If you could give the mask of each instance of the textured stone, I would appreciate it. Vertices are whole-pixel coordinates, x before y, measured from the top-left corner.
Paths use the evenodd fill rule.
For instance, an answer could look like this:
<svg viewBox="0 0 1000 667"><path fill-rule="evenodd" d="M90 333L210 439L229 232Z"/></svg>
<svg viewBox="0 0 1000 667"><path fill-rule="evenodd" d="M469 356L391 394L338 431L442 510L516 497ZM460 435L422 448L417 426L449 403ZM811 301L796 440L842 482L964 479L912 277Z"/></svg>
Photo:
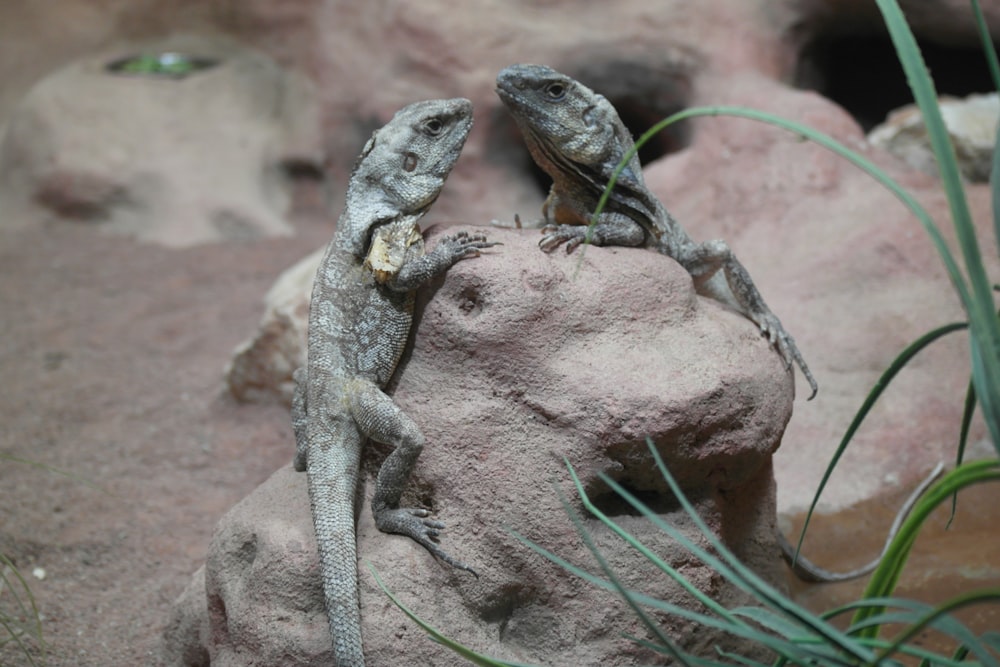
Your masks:
<svg viewBox="0 0 1000 667"><path fill-rule="evenodd" d="M694 294L689 276L672 260L643 249L587 249L585 256L537 252L537 231L490 230L490 237L505 244L453 268L418 315L418 333L392 395L423 430L428 441L410 488L411 503L430 505L448 526L442 543L481 573L479 580L439 565L415 543L376 531L366 501L359 522L363 619L367 652L373 664L460 665L460 659L427 639L378 591L364 563L370 561L392 590L435 627L485 653L545 664L604 664L622 652L647 662L651 656L620 637L621 632L644 634L622 603L540 559L506 532L509 527L572 561L592 567L592 562L560 505L557 487L574 497L563 459L570 461L588 492L608 512L712 596L735 604L741 597L645 520L630 514L596 477L602 471L641 495L669 520L691 530L652 467L644 438L651 437L710 525L753 567L774 582L781 576L774 541L774 491L770 460L790 415L793 385L781 359L746 318ZM212 665L327 665L329 646L304 476L284 468L230 512L217 527L205 570ZM612 565L631 585L674 602L684 597L607 530L586 520ZM689 647L711 652L711 633L686 634L683 624L666 623L672 634ZM373 446L366 455L367 473L385 454L385 447ZM173 625L198 628L194 620ZM198 608L188 600L181 609Z"/></svg>
<svg viewBox="0 0 1000 667"><path fill-rule="evenodd" d="M286 404L290 404L293 387L292 372L305 363L305 349L308 326L308 311L313 280L324 251L322 247L282 273L265 297L265 311L258 329L252 338L242 343L234 350L232 358L224 373L229 391L240 401L262 401L276 398Z"/></svg>
<svg viewBox="0 0 1000 667"><path fill-rule="evenodd" d="M18 220L36 224L45 220L93 224L102 229L172 246L184 246L209 241L289 234L292 228L284 219L292 199L290 166L321 165L318 114L309 84L302 77L281 69L271 59L225 40L176 37L165 41L105 50L59 70L38 83L15 109L0 143L0 225L9 226ZM117 74L107 71L107 65L138 53L156 53L173 50L218 62L217 66L180 78Z"/></svg>
<svg viewBox="0 0 1000 667"><path fill-rule="evenodd" d="M953 145L961 172L969 180L975 182L988 182L992 166L993 151L996 143L997 125L1000 120L1000 97L994 93L986 95L972 95L963 99L943 98L939 101L942 117ZM929 137L919 109L914 103L890 113L886 121L869 132L868 139L872 144L888 151L910 165L932 175L938 175L937 163L930 145Z"/></svg>

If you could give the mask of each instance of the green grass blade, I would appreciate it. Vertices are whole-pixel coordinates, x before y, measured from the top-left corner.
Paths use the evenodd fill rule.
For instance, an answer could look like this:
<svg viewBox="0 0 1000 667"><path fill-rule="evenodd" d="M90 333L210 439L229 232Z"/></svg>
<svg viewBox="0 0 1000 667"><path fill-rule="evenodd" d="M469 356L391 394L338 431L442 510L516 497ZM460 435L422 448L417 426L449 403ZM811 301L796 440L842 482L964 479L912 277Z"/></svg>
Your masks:
<svg viewBox="0 0 1000 667"><path fill-rule="evenodd" d="M798 620L800 627L794 641L761 632L758 628L750 626L687 582L681 575L664 563L658 566L712 611L709 615L676 606L634 591L628 592L636 603L695 622L768 647L778 655L787 657L794 664L801 664L805 661L819 659L825 664L852 664L859 656L847 661L839 652L845 650L836 642L824 641L817 637L810 637L810 626L819 621L802 609L798 611L807 618ZM612 480L605 478L604 481L642 514L696 556L721 573L740 580L740 576L689 540ZM613 583L595 576L568 562L511 530L513 535L542 556L593 584L610 591L618 590ZM643 545L611 521L592 504L571 465L567 464L584 506L628 543L653 559L660 560ZM735 561L749 576L755 578L757 587L767 587L771 596L777 598L782 597L742 565L720 543L720 554ZM780 609L790 605L793 609L790 623L797 619L794 605L786 600L775 605ZM871 656L855 646L845 652L861 651L864 658ZM754 588L743 581L733 581L738 586ZM823 630L831 630L819 622Z"/></svg>
<svg viewBox="0 0 1000 667"><path fill-rule="evenodd" d="M881 375L855 415L833 455L823 475L808 509L796 547L796 558L799 553L808 527L822 493L839 461L857 431L880 396L900 371L921 351L938 339L950 333L966 329L967 323L956 322L939 327L923 335L904 349Z"/></svg>
<svg viewBox="0 0 1000 667"><path fill-rule="evenodd" d="M978 0L971 0L974 17L982 48L987 60L988 67L995 91L1000 91L1000 65L990 32ZM995 241L1000 239L1000 179L1000 141L997 141L994 147L990 182ZM1000 138L1000 131L997 136Z"/></svg>
<svg viewBox="0 0 1000 667"><path fill-rule="evenodd" d="M633 148L627 151L613 172L592 217L592 224L606 205L618 177L638 150L658 133L670 125L686 119L704 116L728 116L745 118L774 126L817 144L835 153L861 169L887 189L913 213L929 236L942 261L951 280L963 303L969 300L969 292L963 275L947 243L925 208L906 190L883 170L859 153L852 150L828 135L806 125L769 113L744 107L720 105L689 108L670 116L654 125L637 139Z"/></svg>
<svg viewBox="0 0 1000 667"><path fill-rule="evenodd" d="M972 651L985 667L1000 667L997 662L985 649L972 639L967 636L959 636L954 630L938 625L934 622L958 609L976 604L1000 601L1000 588L979 590L950 599L926 613L920 618L913 621L911 625L902 632L877 657L878 661L889 657L899 650L902 645L915 637L926 628L933 625L937 629L952 635L958 639L966 649ZM972 633L956 622L963 629L969 634Z"/></svg>
<svg viewBox="0 0 1000 667"><path fill-rule="evenodd" d="M968 385L965 398L959 436L959 439L956 456L956 467L960 466L963 462L972 420L977 402L974 382L970 379ZM949 517L946 524L946 530L950 528L957 511L958 494L956 492L952 497L951 507Z"/></svg>
<svg viewBox="0 0 1000 667"><path fill-rule="evenodd" d="M978 34L980 38L981 46L986 57L989 71L993 82L994 89L1000 92L1000 65L990 32L989 27L982 12L979 0L971 0L972 9L976 24Z"/></svg>
<svg viewBox="0 0 1000 667"><path fill-rule="evenodd" d="M1000 431L1000 359L995 362L990 353L996 351L989 336L981 332L985 327L982 323L972 322L972 335L970 349L972 375L977 397L995 449L1000 457L1000 436L993 431Z"/></svg>
<svg viewBox="0 0 1000 667"><path fill-rule="evenodd" d="M954 225L965 260L970 284L973 288L975 300L965 304L970 310L976 302L980 308L985 307L992 315L993 309L990 285L986 275L953 146L938 105L937 94L915 39L906 22L902 12L895 0L875 0L884 19L915 100L921 111L932 149L936 158L944 190L948 200Z"/></svg>
<svg viewBox="0 0 1000 667"><path fill-rule="evenodd" d="M971 379L968 384L964 403L957 450L956 455L956 467L963 463L971 424L977 402L975 386Z"/></svg>
<svg viewBox="0 0 1000 667"><path fill-rule="evenodd" d="M951 471L935 484L917 504L893 541L882 562L872 575L864 593L864 598L886 597L894 590L910 550L928 516L938 505L959 490L975 484L990 481L1000 481L1000 461L992 460L983 460L966 463ZM858 610L852 621L853 625L863 622L866 618L876 615L881 610L877 607ZM878 628L867 628L861 632L866 637L876 637Z"/></svg>
<svg viewBox="0 0 1000 667"><path fill-rule="evenodd" d="M664 463L657 449L651 439L647 438L647 445L661 474L682 507L716 552L720 554L740 576L726 579L739 586L752 585L753 592L759 601L780 609L822 638L831 646L844 652L853 658L866 661L871 659L871 654L844 634L786 598L739 561L724 544L718 540L691 505Z"/></svg>
<svg viewBox="0 0 1000 667"><path fill-rule="evenodd" d="M365 562L377 584L392 602L412 620L416 623L435 640L471 662L482 667L530 667L520 663L515 663L494 659L475 652L449 639L434 627L424 621L402 603L386 586L371 563Z"/></svg>
<svg viewBox="0 0 1000 667"><path fill-rule="evenodd" d="M991 286L988 280L953 147L937 102L937 94L914 37L898 5L895 0L875 0L882 14L916 102L920 109L932 149L936 158L943 188L948 199L953 224L964 259L970 290L962 299L968 315L972 340L971 349L973 375L984 416L995 446L1000 450L1000 392L996 391L1000 384L1000 331L995 318Z"/></svg>
<svg viewBox="0 0 1000 667"><path fill-rule="evenodd" d="M998 130L998 140L994 146L991 168L990 181L991 202L993 219L994 238L995 242L1000 242L1000 130Z"/></svg>
<svg viewBox="0 0 1000 667"><path fill-rule="evenodd" d="M661 571L668 575L690 595L696 600L714 613L734 623L738 622L724 607L693 585L666 562L604 514L590 499L571 464L566 460L566 464L577 492L585 509L599 520ZM696 554L701 550L684 535L658 517L643 505L644 513L657 527L665 532L686 549ZM626 493L624 497L628 502L631 495ZM612 480L613 491L617 485Z"/></svg>
<svg viewBox="0 0 1000 667"><path fill-rule="evenodd" d="M636 591L629 591L633 598L639 603L663 613L671 615L757 643L772 649L778 654L789 653L796 655L801 652L796 646L779 638L747 625L737 619L735 623L729 619L699 612L652 597ZM582 569L514 531L510 531L513 536L537 553L569 572L594 585L610 592L617 592L613 584ZM823 649L826 645L818 648Z"/></svg>
<svg viewBox="0 0 1000 667"><path fill-rule="evenodd" d="M668 655L676 661L682 664L687 664L680 649L676 647L674 642L668 637L640 605L629 589L625 587L616 575L593 540L580 518L572 508L563 495L561 491L557 489L560 500L566 513L570 518L580 537L597 562L606 578L614 587L617 593L628 605L650 633L660 643L657 651ZM567 465L575 482L579 482L571 465L566 461ZM639 544L638 540L629 535L629 544ZM601 520L606 524L609 522Z"/></svg>
<svg viewBox="0 0 1000 667"><path fill-rule="evenodd" d="M0 609L0 625L3 629L3 634L9 635L9 640L0 640L0 646L12 641L18 645L20 651L33 666L37 664L24 637L31 637L44 658L47 647L44 637L40 613L35 599L27 582L10 559L0 553L0 592L8 590L16 606L15 614L31 621L28 625L15 621ZM19 593L19 588L23 593Z"/></svg>

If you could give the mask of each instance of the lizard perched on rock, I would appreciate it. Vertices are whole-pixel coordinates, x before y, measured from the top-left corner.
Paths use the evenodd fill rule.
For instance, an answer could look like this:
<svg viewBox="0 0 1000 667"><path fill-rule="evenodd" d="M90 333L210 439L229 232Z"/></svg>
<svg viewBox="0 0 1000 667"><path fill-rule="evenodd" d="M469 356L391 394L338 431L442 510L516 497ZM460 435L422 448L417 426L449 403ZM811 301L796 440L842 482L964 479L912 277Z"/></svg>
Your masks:
<svg viewBox="0 0 1000 667"><path fill-rule="evenodd" d="M427 518L428 510L399 507L400 496L425 441L416 424L382 391L395 369L411 328L415 289L447 271L453 264L493 245L480 235L457 234L443 238L427 255L417 223L437 197L462 148L472 124L472 106L467 99L423 101L405 107L370 137L350 176L344 209L316 275L310 305L307 364L295 372L292 418L296 441L295 470L307 472L309 493L318 546L325 598L337 667L356 667L364 664L360 623L354 509L362 447L367 438L395 447L380 468L371 507L379 530L410 536L440 560L476 575L470 567L446 554L436 543L442 523Z"/></svg>
<svg viewBox="0 0 1000 667"><path fill-rule="evenodd" d="M651 247L676 260L691 274L697 292L733 306L756 324L778 350L788 367L797 362L810 386L812 399L818 386L795 343L763 299L746 270L723 240L695 243L645 185L638 157L634 155L619 175L614 188L594 227L587 229L595 208L615 168L634 145L631 135L608 100L577 81L546 66L519 63L503 69L497 76L496 91L520 128L533 159L554 181L542 210L545 234L538 245L548 253L564 242L568 253L585 241L600 246L611 245Z"/></svg>

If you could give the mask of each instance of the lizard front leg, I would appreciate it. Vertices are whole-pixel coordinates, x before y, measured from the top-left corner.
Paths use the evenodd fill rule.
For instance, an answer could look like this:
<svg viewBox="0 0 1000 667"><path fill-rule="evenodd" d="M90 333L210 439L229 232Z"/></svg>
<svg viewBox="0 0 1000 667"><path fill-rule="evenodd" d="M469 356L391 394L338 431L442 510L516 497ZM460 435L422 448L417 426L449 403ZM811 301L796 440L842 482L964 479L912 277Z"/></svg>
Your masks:
<svg viewBox="0 0 1000 667"><path fill-rule="evenodd" d="M484 234L469 234L463 231L442 238L431 252L421 256L408 258L398 273L387 284L393 290L403 292L414 290L445 272L456 263L467 258L478 257L481 251L499 244L500 243L487 241Z"/></svg>
<svg viewBox="0 0 1000 667"><path fill-rule="evenodd" d="M588 213L576 210L572 205L563 202L563 198L552 191L543 206L542 211L545 224L541 231L544 235L539 242L539 247L545 252L551 252L565 242L566 253L570 253L584 241L597 246L641 246L645 240L645 231L643 227L625 214L605 210L599 216L596 224L590 228L591 219Z"/></svg>
<svg viewBox="0 0 1000 667"><path fill-rule="evenodd" d="M793 361L800 367L811 388L810 401L816 394L818 386L791 335L787 333L780 321L766 304L747 271L724 241L716 240L698 244L692 243L683 247L677 259L692 276L696 291L703 294L711 290L707 282L722 268L732 295L744 314L759 326L761 331L778 350L788 368Z"/></svg>
<svg viewBox="0 0 1000 667"><path fill-rule="evenodd" d="M392 445L394 449L383 463L378 473L372 505L372 509L377 527L384 532L406 535L424 547L439 560L478 576L473 569L448 554L438 546L437 541L444 523L427 518L431 512L422 508L399 508L402 493L424 444L424 437L415 423L383 392L373 383L359 379L351 389L350 403L353 416L361 432L373 440Z"/></svg>

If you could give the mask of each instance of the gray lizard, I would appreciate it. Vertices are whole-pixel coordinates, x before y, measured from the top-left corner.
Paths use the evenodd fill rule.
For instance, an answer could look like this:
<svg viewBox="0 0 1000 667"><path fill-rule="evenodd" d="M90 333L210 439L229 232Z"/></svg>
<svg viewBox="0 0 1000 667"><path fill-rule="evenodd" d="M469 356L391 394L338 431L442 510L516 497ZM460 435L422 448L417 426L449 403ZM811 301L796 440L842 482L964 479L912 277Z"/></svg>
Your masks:
<svg viewBox="0 0 1000 667"><path fill-rule="evenodd" d="M608 100L571 78L543 65L517 64L502 70L497 77L497 93L519 126L533 159L554 181L542 210L544 235L539 244L544 251L552 251L564 242L568 253L587 240L588 224L613 171L634 145L631 135ZM765 303L746 270L722 240L695 243L644 184L638 157L633 156L620 174L606 206L590 231L590 244L652 247L676 260L691 274L696 291L735 307L758 326L779 351L789 368L794 359L812 388L810 399L816 395L817 384L795 343ZM903 504L889 533L882 554L868 564L846 573L834 573L819 567L801 555L795 558L795 549L779 531L776 537L783 556L800 579L815 582L844 581L862 576L873 570L923 491L941 471L939 466Z"/></svg>
<svg viewBox="0 0 1000 667"><path fill-rule="evenodd" d="M356 667L364 664L360 624L354 505L358 491L360 454L367 438L395 447L379 470L371 508L379 530L409 536L439 559L455 567L476 574L471 568L442 551L436 542L443 523L429 519L427 509L399 508L401 493L425 441L416 424L383 392L403 351L411 327L415 289L447 271L453 264L493 245L484 236L461 233L443 238L427 255L417 223L437 197L462 148L472 124L472 106L467 99L424 101L404 107L366 143L350 178L344 209L315 277L309 316L307 366L296 370L292 414L296 443L295 470L306 471L327 609L338 667Z"/></svg>
<svg viewBox="0 0 1000 667"><path fill-rule="evenodd" d="M634 155L621 173L603 211L589 233L587 225L614 170L635 143L613 106L605 98L571 78L543 65L519 64L503 69L497 77L497 92L518 125L534 160L554 181L542 210L545 234L538 245L547 253L565 242L568 253L586 240L597 246L617 245L651 247L679 262L691 274L696 291L734 307L755 323L776 347L789 368L794 359L811 387L810 399L815 396L818 386L794 341L764 301L748 273L723 240L696 243L645 186L638 157Z"/></svg>

